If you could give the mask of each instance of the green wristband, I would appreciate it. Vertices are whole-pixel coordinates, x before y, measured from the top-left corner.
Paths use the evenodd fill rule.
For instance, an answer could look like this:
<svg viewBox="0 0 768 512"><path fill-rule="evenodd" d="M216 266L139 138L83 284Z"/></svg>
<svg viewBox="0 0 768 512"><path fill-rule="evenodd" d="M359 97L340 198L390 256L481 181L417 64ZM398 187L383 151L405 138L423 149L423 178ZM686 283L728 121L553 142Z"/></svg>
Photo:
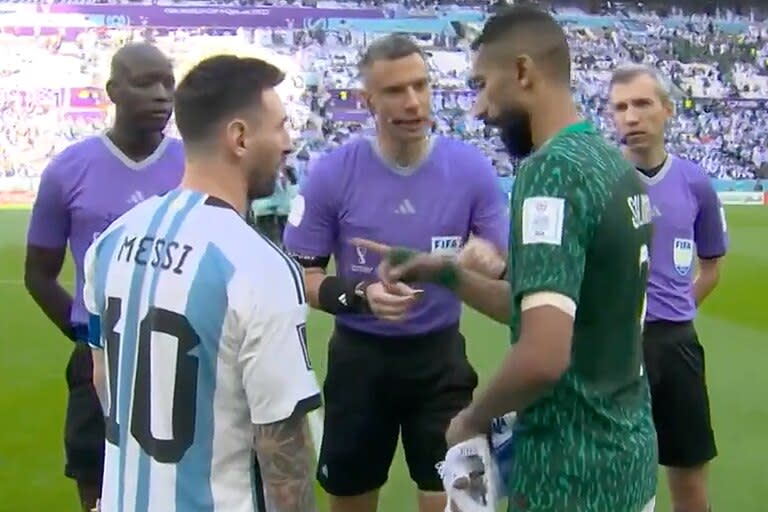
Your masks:
<svg viewBox="0 0 768 512"><path fill-rule="evenodd" d="M460 283L460 276L457 267L451 262L447 262L433 277L432 281L437 284L454 292L458 287Z"/></svg>
<svg viewBox="0 0 768 512"><path fill-rule="evenodd" d="M429 279L429 281L451 290L457 289L459 285L459 272L453 262L447 262ZM418 251L400 247L396 247L391 250L388 256L388 261L391 266L396 267L404 264L420 254Z"/></svg>
<svg viewBox="0 0 768 512"><path fill-rule="evenodd" d="M388 256L389 264L394 267L399 266L404 264L410 260L418 254L418 252L410 249L400 247L396 247L391 250Z"/></svg>

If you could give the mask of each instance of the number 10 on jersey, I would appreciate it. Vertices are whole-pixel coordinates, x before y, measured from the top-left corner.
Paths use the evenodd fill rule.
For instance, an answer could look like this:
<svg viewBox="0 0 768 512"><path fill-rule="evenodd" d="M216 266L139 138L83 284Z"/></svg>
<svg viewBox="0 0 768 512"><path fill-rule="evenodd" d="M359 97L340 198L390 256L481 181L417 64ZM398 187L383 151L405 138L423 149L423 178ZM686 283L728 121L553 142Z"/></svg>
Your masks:
<svg viewBox="0 0 768 512"><path fill-rule="evenodd" d="M127 400L130 405L127 416L130 420L130 432L142 449L155 460L162 463L178 463L193 443L197 402L198 358L190 352L200 344L200 338L185 316L162 308L150 307L138 327L138 332L118 334L116 327L122 315L122 299L109 296L102 323L102 337L105 341L109 380L109 412L106 421L106 440L115 445L119 445L123 425L119 424L118 394L120 390L119 382L123 381L133 388L132 399L127 395L130 389L122 389L121 402ZM172 390L151 390L153 333L163 333L176 339L176 356ZM171 392L172 420L170 440L154 438L151 427L152 397ZM134 360L135 350L135 367L130 375L122 375L120 370L127 371L128 363ZM126 360L121 363L121 345L124 352L122 358Z"/></svg>

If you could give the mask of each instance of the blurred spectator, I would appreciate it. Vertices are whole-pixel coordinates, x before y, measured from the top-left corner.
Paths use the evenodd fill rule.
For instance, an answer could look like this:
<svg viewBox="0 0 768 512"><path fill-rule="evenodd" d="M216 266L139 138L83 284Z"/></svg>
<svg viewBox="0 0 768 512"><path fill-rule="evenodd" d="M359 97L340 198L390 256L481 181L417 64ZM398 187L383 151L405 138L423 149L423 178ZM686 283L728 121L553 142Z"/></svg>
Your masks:
<svg viewBox="0 0 768 512"><path fill-rule="evenodd" d="M347 30L327 31L320 29L241 29L224 33L198 28L165 31L148 28L88 30L74 37L54 36L17 36L7 27L0 35L4 50L0 56L0 105L4 122L0 137L0 189L35 189L39 175L49 158L76 139L105 129L110 113L103 90L109 58L118 46L141 38L153 41L171 56L180 74L202 57L218 50L254 53L273 61L287 72L288 79L281 91L288 105L296 149L289 162L299 182L313 155L341 144L347 137L369 133L373 128L367 110L358 101L354 90L358 87L356 64L360 50L376 35ZM668 131L670 151L701 163L713 177L728 179L753 178L756 170L768 165L768 110L764 101L768 96L768 28L745 19L749 30L732 33L720 29L712 16L693 15L671 25L652 13L618 17L611 23L581 23L572 20L589 19L582 13L568 11L570 21L565 23L574 56L573 89L585 115L607 132L614 132L605 110L606 85L611 68L629 60L654 64L670 81L680 100L680 109ZM513 175L515 165L504 152L495 132L470 115L473 93L468 88L469 40L446 32L416 36L428 55L434 80L435 131L471 140L489 155L501 176ZM456 1L408 0L396 5L374 0L350 2L354 5L376 5L426 16L455 8L445 4L460 4L483 10L490 2L467 0ZM325 0L317 6L339 5ZM463 32L470 34L472 26L465 25Z"/></svg>

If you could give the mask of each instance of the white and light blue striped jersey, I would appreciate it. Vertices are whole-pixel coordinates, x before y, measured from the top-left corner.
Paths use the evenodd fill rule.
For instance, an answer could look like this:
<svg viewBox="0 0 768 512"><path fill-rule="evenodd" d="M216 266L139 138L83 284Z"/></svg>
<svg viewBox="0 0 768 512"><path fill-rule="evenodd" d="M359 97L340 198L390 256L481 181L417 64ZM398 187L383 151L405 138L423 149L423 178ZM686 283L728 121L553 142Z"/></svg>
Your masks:
<svg viewBox="0 0 768 512"><path fill-rule="evenodd" d="M305 324L308 310L300 267L272 243L250 228L230 206L218 199L195 192L178 189L142 203L114 222L91 246L85 258L85 304L91 314L100 317L99 336L90 337L94 348L105 348L108 386L107 442L101 509L106 512L256 512L259 491L254 484L253 424L269 424L320 406L320 393L307 353Z"/></svg>

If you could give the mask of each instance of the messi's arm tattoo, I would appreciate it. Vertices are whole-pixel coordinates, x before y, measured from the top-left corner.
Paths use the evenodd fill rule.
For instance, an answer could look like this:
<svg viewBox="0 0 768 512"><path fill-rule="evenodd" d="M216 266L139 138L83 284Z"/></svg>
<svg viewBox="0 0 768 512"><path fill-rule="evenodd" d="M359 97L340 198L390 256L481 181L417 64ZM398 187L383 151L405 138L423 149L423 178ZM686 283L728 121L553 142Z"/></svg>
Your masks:
<svg viewBox="0 0 768 512"><path fill-rule="evenodd" d="M294 415L285 420L271 424L254 426L254 446L259 463L267 504L268 512L316 512L317 508L314 490L315 475L314 470L314 450L306 416L303 412Z"/></svg>

